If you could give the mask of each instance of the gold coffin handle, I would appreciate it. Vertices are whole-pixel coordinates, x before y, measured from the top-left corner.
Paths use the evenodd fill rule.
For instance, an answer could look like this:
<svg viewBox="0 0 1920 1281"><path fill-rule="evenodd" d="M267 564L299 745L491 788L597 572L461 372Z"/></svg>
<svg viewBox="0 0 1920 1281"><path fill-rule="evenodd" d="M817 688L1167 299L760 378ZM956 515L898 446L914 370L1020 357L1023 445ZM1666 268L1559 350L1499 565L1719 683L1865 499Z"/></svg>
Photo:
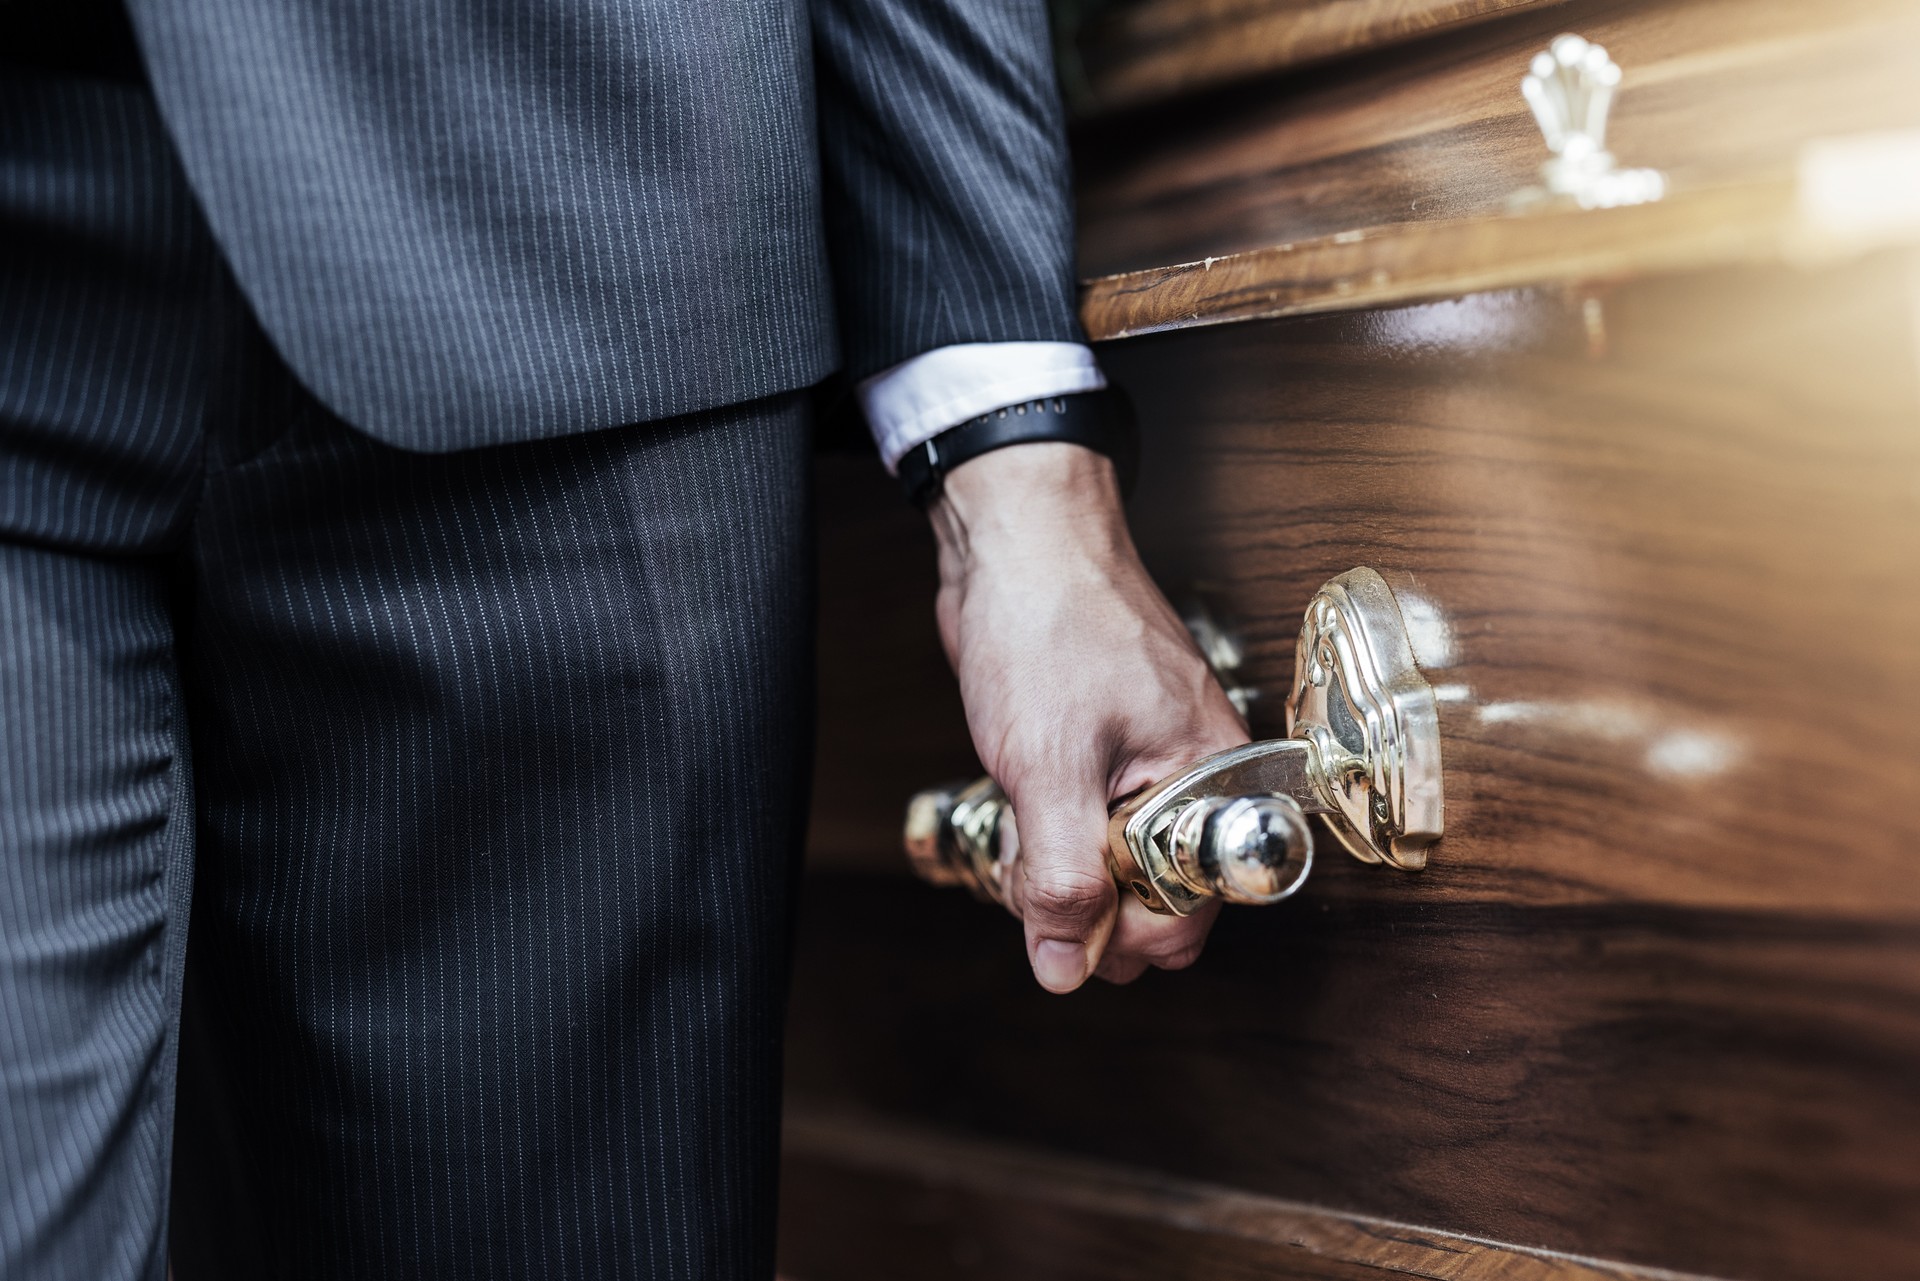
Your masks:
<svg viewBox="0 0 1920 1281"><path fill-rule="evenodd" d="M1425 867L1428 848L1443 835L1443 803L1437 711L1431 688L1417 668L1398 601L1380 573L1360 567L1332 579L1318 591L1306 610L1287 709L1288 736L1234 747L1200 760L1119 804L1110 818L1106 853L1114 879L1153 911L1184 916L1211 899L1247 904L1273 903L1296 892L1311 870L1314 845L1306 815L1318 814L1345 848L1359 859L1412 871ZM1017 822L1005 794L990 778L916 793L908 807L904 844L916 873L935 885L961 885L985 900L1004 901L1009 872L1019 856Z"/></svg>

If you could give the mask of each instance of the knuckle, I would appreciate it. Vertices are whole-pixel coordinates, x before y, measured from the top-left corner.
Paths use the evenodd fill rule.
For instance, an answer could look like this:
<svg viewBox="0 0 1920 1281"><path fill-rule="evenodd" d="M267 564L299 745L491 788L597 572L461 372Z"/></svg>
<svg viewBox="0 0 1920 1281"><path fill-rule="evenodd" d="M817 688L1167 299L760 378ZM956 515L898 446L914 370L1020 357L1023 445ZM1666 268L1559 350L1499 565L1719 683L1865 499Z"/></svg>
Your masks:
<svg viewBox="0 0 1920 1281"><path fill-rule="evenodd" d="M1190 919L1155 935L1144 943L1141 950L1157 969L1178 970L1188 968L1198 960L1204 949L1208 931L1204 925L1198 926Z"/></svg>
<svg viewBox="0 0 1920 1281"><path fill-rule="evenodd" d="M1108 983L1119 986L1130 984L1142 976L1149 966L1145 961L1128 958L1110 959L1104 961L1095 971L1095 976Z"/></svg>
<svg viewBox="0 0 1920 1281"><path fill-rule="evenodd" d="M1186 943L1161 950L1154 960L1155 966L1163 970L1174 971L1186 969L1198 961L1204 949L1204 940Z"/></svg>
<svg viewBox="0 0 1920 1281"><path fill-rule="evenodd" d="M1025 903L1029 915L1078 924L1089 924L1100 915L1112 890L1107 878L1071 868L1057 868L1040 871L1031 869L1025 884Z"/></svg>

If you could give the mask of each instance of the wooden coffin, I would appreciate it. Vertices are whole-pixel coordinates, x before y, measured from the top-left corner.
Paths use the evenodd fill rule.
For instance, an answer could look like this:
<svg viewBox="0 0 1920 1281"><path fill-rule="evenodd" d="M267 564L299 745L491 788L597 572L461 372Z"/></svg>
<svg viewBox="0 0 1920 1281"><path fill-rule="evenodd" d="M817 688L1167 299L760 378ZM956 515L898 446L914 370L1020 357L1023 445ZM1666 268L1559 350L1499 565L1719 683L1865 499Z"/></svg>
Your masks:
<svg viewBox="0 0 1920 1281"><path fill-rule="evenodd" d="M1680 1274L1776 1279L1920 1276L1920 349L1920 6L1880 2L1465 5L1144 0L1083 30L1082 218L1088 328L1142 412L1148 463L1132 509L1137 538L1170 598L1202 603L1242 641L1255 736L1277 736L1303 608L1322 581L1360 564L1393 572L1421 602L1420 662L1439 699L1448 833L1417 875L1325 855L1301 894L1273 908L1227 910L1197 968L1055 999L1031 984L1015 924L965 896L913 881L899 852L900 807L914 789L976 771L933 627L931 539L869 459L822 460L822 750L791 1032L783 1265L794 1281L881 1277L1605 1277ZM1611 138L1622 161L1667 174L1662 201L1612 210L1510 204L1545 154L1516 88L1530 55L1564 28L1604 41L1625 69ZM1166 72L1166 40L1126 53L1125 22L1266 30L1268 46Z"/></svg>

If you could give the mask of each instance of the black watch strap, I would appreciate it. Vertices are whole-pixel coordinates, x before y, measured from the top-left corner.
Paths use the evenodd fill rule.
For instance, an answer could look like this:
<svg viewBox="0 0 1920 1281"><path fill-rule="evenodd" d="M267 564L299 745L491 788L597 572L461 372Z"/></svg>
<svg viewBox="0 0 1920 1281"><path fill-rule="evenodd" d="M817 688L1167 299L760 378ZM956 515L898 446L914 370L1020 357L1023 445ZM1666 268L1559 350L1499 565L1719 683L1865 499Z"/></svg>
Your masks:
<svg viewBox="0 0 1920 1281"><path fill-rule="evenodd" d="M910 501L924 509L940 495L945 476L957 467L988 452L1011 445L1041 441L1058 441L1083 445L1113 460L1124 493L1130 492L1137 468L1138 438L1130 403L1117 389L1111 389L1044 398L990 411L949 429L916 446L900 459L895 470Z"/></svg>

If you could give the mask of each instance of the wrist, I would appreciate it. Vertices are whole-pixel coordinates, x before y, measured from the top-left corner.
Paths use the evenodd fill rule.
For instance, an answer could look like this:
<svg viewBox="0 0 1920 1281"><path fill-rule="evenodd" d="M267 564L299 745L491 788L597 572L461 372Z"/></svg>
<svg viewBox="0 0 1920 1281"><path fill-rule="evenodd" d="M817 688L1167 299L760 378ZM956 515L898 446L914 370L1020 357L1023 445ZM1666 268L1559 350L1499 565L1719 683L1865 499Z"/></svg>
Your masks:
<svg viewBox="0 0 1920 1281"><path fill-rule="evenodd" d="M929 512L939 545L942 580L956 584L979 564L1027 561L1051 562L1055 569L1064 568L1059 558L1075 554L1101 561L1130 548L1120 484L1112 460L1082 445L1047 440L1011 446L979 457L952 471Z"/></svg>

